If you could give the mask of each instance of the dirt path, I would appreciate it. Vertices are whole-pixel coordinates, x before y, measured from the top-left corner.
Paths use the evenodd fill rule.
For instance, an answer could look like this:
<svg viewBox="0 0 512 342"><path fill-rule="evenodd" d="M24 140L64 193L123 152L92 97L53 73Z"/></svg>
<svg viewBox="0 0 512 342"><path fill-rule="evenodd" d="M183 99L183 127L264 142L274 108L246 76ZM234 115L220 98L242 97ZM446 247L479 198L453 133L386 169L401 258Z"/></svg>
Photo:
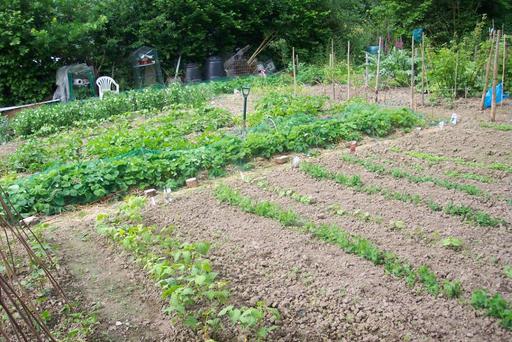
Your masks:
<svg viewBox="0 0 512 342"><path fill-rule="evenodd" d="M152 284L147 281L139 267L125 255L107 245L105 240L96 234L93 222L99 208L93 207L81 212L62 215L50 223L55 228L47 238L58 246L57 251L62 260L62 266L66 268L74 279L74 287L79 288L87 302L99 303L99 326L94 341L171 341L171 323L161 312L162 304Z"/></svg>

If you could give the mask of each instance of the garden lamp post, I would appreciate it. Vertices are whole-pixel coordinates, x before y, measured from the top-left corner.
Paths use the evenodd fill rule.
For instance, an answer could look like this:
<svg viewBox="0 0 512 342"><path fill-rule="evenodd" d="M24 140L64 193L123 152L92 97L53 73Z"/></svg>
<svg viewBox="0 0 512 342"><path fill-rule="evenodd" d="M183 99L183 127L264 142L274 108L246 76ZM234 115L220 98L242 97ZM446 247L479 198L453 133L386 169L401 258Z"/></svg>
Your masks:
<svg viewBox="0 0 512 342"><path fill-rule="evenodd" d="M250 87L247 85L246 85L241 88L242 94L244 98L243 118L243 128L244 136L246 132L246 128L247 110L247 101L250 91Z"/></svg>

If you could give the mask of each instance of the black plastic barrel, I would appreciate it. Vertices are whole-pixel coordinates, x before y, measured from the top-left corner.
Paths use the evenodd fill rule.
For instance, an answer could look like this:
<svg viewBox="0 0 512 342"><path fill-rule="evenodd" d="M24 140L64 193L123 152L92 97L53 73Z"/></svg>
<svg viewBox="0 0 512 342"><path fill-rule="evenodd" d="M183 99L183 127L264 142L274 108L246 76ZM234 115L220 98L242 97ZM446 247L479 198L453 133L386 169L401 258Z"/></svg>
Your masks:
<svg viewBox="0 0 512 342"><path fill-rule="evenodd" d="M185 67L186 70L185 75L185 81L186 83L199 82L202 80L200 66L196 63L187 63Z"/></svg>
<svg viewBox="0 0 512 342"><path fill-rule="evenodd" d="M216 56L212 56L207 59L206 64L206 76L207 80L213 80L225 77L226 75L225 73L223 59L220 57Z"/></svg>

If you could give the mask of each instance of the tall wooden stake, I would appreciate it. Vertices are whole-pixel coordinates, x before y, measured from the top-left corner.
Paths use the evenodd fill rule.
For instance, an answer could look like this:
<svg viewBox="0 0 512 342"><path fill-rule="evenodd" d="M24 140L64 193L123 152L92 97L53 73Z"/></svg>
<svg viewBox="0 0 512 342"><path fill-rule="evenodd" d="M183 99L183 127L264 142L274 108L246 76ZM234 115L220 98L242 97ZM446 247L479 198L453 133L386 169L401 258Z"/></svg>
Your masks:
<svg viewBox="0 0 512 342"><path fill-rule="evenodd" d="M494 46L494 32L493 32L490 37L490 46L488 58L486 66L484 86L481 99L480 108L483 111L485 108L485 98L487 90L489 83L489 78L490 70L492 59L492 54Z"/></svg>
<svg viewBox="0 0 512 342"><path fill-rule="evenodd" d="M421 73L422 71L421 78L421 105L424 106L424 102L425 84L425 78L426 74L425 65L425 58L424 47L425 49L424 42L424 35L422 32L422 38L421 45L420 50L421 48Z"/></svg>
<svg viewBox="0 0 512 342"><path fill-rule="evenodd" d="M459 58L459 51L457 51L456 58L456 62L454 74L454 90L453 95L454 99L456 98L457 94L457 82L458 76Z"/></svg>
<svg viewBox="0 0 512 342"><path fill-rule="evenodd" d="M414 35L412 35L412 39L411 58L411 86L410 93L411 91L410 97L411 95L410 102L410 108L414 110L415 106L414 100L415 90L415 74L414 70L415 58L415 40Z"/></svg>
<svg viewBox="0 0 512 342"><path fill-rule="evenodd" d="M501 106L503 106L503 98L505 86L505 74L506 70L507 54L507 45L506 34L503 33L503 43L504 49L503 56L502 75L502 79L501 77L502 82L502 86L501 101Z"/></svg>
<svg viewBox="0 0 512 342"><path fill-rule="evenodd" d="M332 92L333 100L334 102L336 98L335 81L335 75L334 71L335 63L334 44L334 42L332 38L331 40L331 72L332 80L331 78L332 84Z"/></svg>
<svg viewBox="0 0 512 342"><path fill-rule="evenodd" d="M294 89L294 93L296 96L297 88L296 69L295 60L296 62L295 55L295 49L296 48L292 47L292 65L293 71Z"/></svg>
<svg viewBox="0 0 512 342"><path fill-rule="evenodd" d="M498 30L496 36L496 44L494 60L493 71L493 79L492 92L491 113L491 120L493 123L496 119L496 90L498 78L499 56L500 34L501 30Z"/></svg>
<svg viewBox="0 0 512 342"><path fill-rule="evenodd" d="M365 52L365 87L368 88L369 84L369 57L368 52Z"/></svg>
<svg viewBox="0 0 512 342"><path fill-rule="evenodd" d="M351 80L350 78L351 74L350 65L350 41L348 41L347 54L347 98L349 101L350 97Z"/></svg>
<svg viewBox="0 0 512 342"><path fill-rule="evenodd" d="M375 84L375 103L378 103L379 101L379 88L380 68L381 51L382 47L382 37L379 37L379 45L377 59L376 81Z"/></svg>

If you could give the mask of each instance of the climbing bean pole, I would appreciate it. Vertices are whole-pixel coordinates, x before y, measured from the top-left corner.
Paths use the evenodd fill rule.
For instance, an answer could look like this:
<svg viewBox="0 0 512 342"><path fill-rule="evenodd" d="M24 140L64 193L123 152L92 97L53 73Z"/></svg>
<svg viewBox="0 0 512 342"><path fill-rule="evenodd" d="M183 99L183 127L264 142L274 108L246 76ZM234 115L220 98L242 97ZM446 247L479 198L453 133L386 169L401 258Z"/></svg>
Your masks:
<svg viewBox="0 0 512 342"><path fill-rule="evenodd" d="M493 123L496 119L496 90L498 79L497 72L498 74L499 60L499 48L501 31L499 30L498 29L496 36L496 46L494 58L493 71L493 82L492 89L491 112L491 120Z"/></svg>

